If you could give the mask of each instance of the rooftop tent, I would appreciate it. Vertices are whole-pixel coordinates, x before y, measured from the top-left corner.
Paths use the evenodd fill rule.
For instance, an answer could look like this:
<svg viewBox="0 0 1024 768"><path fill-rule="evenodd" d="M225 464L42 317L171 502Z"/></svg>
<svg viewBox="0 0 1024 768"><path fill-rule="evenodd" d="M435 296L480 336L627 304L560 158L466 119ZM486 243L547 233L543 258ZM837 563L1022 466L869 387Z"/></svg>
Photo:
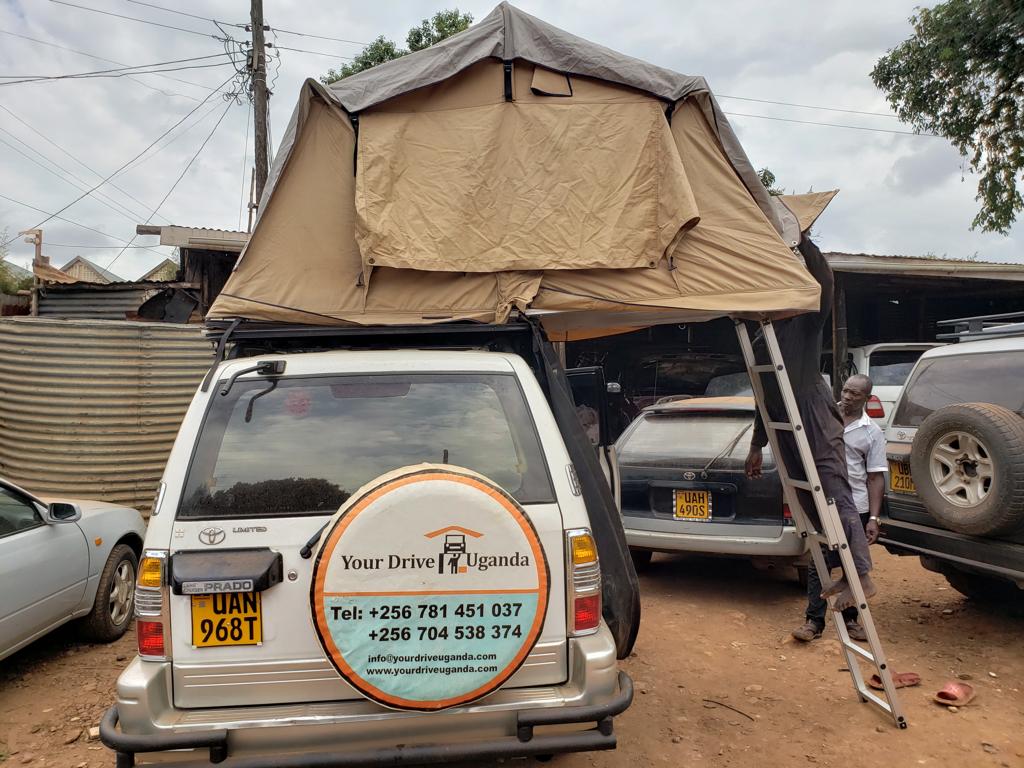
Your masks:
<svg viewBox="0 0 1024 768"><path fill-rule="evenodd" d="M801 235L796 215L769 198L703 79L676 74L577 38L503 3L477 25L432 47L326 86L307 80L261 202L257 226L235 270L208 316L312 324L423 324L463 320L504 323L513 310L537 314L552 338L582 337L665 322L692 321L726 315L785 315L818 308L818 286L791 250Z"/></svg>

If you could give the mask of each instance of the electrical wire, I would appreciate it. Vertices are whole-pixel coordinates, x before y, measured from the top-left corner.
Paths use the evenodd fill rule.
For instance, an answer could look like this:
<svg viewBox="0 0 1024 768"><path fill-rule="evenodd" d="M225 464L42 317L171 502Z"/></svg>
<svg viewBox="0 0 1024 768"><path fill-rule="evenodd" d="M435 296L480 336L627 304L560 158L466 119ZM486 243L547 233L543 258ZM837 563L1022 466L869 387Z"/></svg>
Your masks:
<svg viewBox="0 0 1024 768"><path fill-rule="evenodd" d="M274 45L273 47L278 50L283 50L304 53L337 59L354 60L353 57L316 51L312 51L308 50L282 46L278 46Z"/></svg>
<svg viewBox="0 0 1024 768"><path fill-rule="evenodd" d="M210 109L197 118L189 125L167 141L150 154L130 164L122 173L127 173L135 169L154 158L173 144L181 140L198 126L204 122L217 111L220 103L214 102ZM147 210L151 207L148 204L144 206Z"/></svg>
<svg viewBox="0 0 1024 768"><path fill-rule="evenodd" d="M220 21L211 18L193 14L140 0L127 0L125 1L137 5L148 7L183 16L229 26L245 29L247 24L238 24Z"/></svg>
<svg viewBox="0 0 1024 768"><path fill-rule="evenodd" d="M51 139L4 105L0 103L0 109L8 114L26 128L97 177L102 178L103 174L97 171L56 142ZM144 211L148 209L147 205L129 192L112 182L110 186L128 198L142 206ZM78 180L86 184L91 183L84 180L60 166L48 158L44 158ZM45 157L36 150L32 150L42 157ZM107 196L115 202L112 196ZM121 206L128 210L127 206Z"/></svg>
<svg viewBox="0 0 1024 768"><path fill-rule="evenodd" d="M96 60L123 66L128 66L123 62L113 60L91 53L72 48L50 41L42 40L6 30L0 29L0 33L38 44L67 51ZM172 76L158 73L154 73L156 77L175 82L200 88L207 91L213 90L209 86ZM142 85L165 95L174 95L197 101L200 100L190 95L173 92L164 91L140 80L130 77L129 78Z"/></svg>
<svg viewBox="0 0 1024 768"><path fill-rule="evenodd" d="M72 244L54 243L46 240L45 247L50 248L57 247L79 249L95 249L112 250L117 248L117 246L87 245L83 244ZM134 245L126 245L125 248L151 250L150 246Z"/></svg>
<svg viewBox="0 0 1024 768"><path fill-rule="evenodd" d="M924 133L919 133L911 131L901 131L889 129L885 129L823 122L809 121L786 118L752 114L723 111L725 115L734 116L745 117L810 125L822 126L901 135L942 138L936 134Z"/></svg>
<svg viewBox="0 0 1024 768"><path fill-rule="evenodd" d="M28 82L82 78L104 76L121 76L141 74L156 74L157 70L151 72L131 70L144 70L176 64L204 60L232 55L228 52L223 52L215 54L143 65L128 66L112 69L90 71L57 75L0 75L0 79L11 81L0 83L0 85L8 85ZM176 69L158 70L161 71L177 71Z"/></svg>
<svg viewBox="0 0 1024 768"><path fill-rule="evenodd" d="M48 216L46 220L57 219L85 230L90 231L121 243L128 244L128 241L62 216L57 213L51 214L44 210L37 207L9 197L0 193L0 198ZM146 246L145 248L161 256L166 255L158 251L154 251L152 247ZM8 245L18 239L19 235L7 241L4 245Z"/></svg>
<svg viewBox="0 0 1024 768"><path fill-rule="evenodd" d="M82 76L60 77L12 81L8 82L0 82L0 87L4 86L36 82L79 79L106 78L114 78L127 77L127 74L115 74L109 74ZM162 72L170 72L199 69L213 68L232 64L232 62L224 62L216 64L198 65L158 70L134 72L131 74L156 74Z"/></svg>
<svg viewBox="0 0 1024 768"><path fill-rule="evenodd" d="M215 39L219 39L214 35L194 30L161 23L153 21L124 15L95 8L80 5L62 0L50 0L50 2L87 11L98 13L104 15L154 26L183 32L199 36L208 37Z"/></svg>
<svg viewBox="0 0 1024 768"><path fill-rule="evenodd" d="M144 155L154 146L197 111L216 93L233 79L233 76L225 81L217 89L209 94L194 108L165 131L144 149L89 190L65 205L49 217L29 228L36 229L40 227L53 217L63 212L118 175L129 165ZM6 246L18 238L15 236L2 243L0 247Z"/></svg>
<svg viewBox="0 0 1024 768"><path fill-rule="evenodd" d="M168 191L151 213L144 224L149 224L160 209L174 191L213 136L223 121L230 109L234 104L229 101L223 113L179 175ZM126 250L126 246L106 265L105 269L109 270L111 267ZM137 231L129 241L128 245L132 244L138 235Z"/></svg>
<svg viewBox="0 0 1024 768"><path fill-rule="evenodd" d="M248 140L250 127L253 111L251 108L247 108L247 117L245 135L243 146L243 151L241 171L241 188L237 230L241 232L241 225L243 213L243 208L245 200L245 173L247 165L248 149Z"/></svg>
<svg viewBox="0 0 1024 768"><path fill-rule="evenodd" d="M370 45L370 43L345 39L300 32L285 30L279 28L271 27L271 31L283 34L329 41L347 43L363 46L365 47ZM133 3L136 0L128 0Z"/></svg>
<svg viewBox="0 0 1024 768"><path fill-rule="evenodd" d="M885 117L899 119L894 113L865 111L823 106L802 104L748 97L734 96L730 96L716 93L714 97L736 100L793 107L797 108L828 111L842 113L863 115Z"/></svg>

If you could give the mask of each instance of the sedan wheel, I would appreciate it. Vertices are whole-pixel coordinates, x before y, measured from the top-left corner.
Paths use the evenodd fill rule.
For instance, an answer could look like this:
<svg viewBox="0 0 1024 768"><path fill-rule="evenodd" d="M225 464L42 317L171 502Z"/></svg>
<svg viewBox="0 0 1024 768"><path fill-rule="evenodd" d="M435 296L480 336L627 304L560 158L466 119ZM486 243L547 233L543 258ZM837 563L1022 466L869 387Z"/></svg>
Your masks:
<svg viewBox="0 0 1024 768"><path fill-rule="evenodd" d="M101 573L92 611L81 621L81 633L88 641L111 642L120 638L131 624L134 607L137 558L134 551L125 544L118 544L113 548Z"/></svg>
<svg viewBox="0 0 1024 768"><path fill-rule="evenodd" d="M136 575L134 566L130 560L124 559L119 564L114 572L109 599L109 607L111 622L116 625L122 625L130 618L133 605Z"/></svg>

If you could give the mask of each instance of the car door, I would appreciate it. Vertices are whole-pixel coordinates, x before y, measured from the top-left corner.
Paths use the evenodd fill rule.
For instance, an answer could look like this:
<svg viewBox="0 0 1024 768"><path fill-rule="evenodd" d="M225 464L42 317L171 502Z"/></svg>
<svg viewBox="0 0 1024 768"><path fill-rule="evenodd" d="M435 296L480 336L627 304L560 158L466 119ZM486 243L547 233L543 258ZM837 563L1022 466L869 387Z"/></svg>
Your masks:
<svg viewBox="0 0 1024 768"><path fill-rule="evenodd" d="M614 496L617 506L620 506L620 490L619 473L614 445L616 435L612 434L608 409L608 390L603 369L597 366L570 369L566 371L577 413L585 432L594 445L603 471Z"/></svg>
<svg viewBox="0 0 1024 768"><path fill-rule="evenodd" d="M81 603L85 593L88 571L88 552L84 535L75 523L46 524L38 504L13 489L0 485L0 657L28 642L49 629L66 620Z"/></svg>

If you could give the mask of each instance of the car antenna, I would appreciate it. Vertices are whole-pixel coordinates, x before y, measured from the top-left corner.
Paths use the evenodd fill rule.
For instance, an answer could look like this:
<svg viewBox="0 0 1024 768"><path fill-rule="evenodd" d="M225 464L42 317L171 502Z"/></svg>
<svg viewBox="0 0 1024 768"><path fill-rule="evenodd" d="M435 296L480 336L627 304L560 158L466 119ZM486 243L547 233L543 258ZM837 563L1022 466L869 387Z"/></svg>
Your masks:
<svg viewBox="0 0 1024 768"><path fill-rule="evenodd" d="M302 559L309 559L312 555L312 549L319 540L323 532L331 524L330 520L329 522L320 527L316 532L306 543L300 550L299 553Z"/></svg>
<svg viewBox="0 0 1024 768"><path fill-rule="evenodd" d="M448 464L449 462L449 453L448 449L443 449L442 463L444 464Z"/></svg>

